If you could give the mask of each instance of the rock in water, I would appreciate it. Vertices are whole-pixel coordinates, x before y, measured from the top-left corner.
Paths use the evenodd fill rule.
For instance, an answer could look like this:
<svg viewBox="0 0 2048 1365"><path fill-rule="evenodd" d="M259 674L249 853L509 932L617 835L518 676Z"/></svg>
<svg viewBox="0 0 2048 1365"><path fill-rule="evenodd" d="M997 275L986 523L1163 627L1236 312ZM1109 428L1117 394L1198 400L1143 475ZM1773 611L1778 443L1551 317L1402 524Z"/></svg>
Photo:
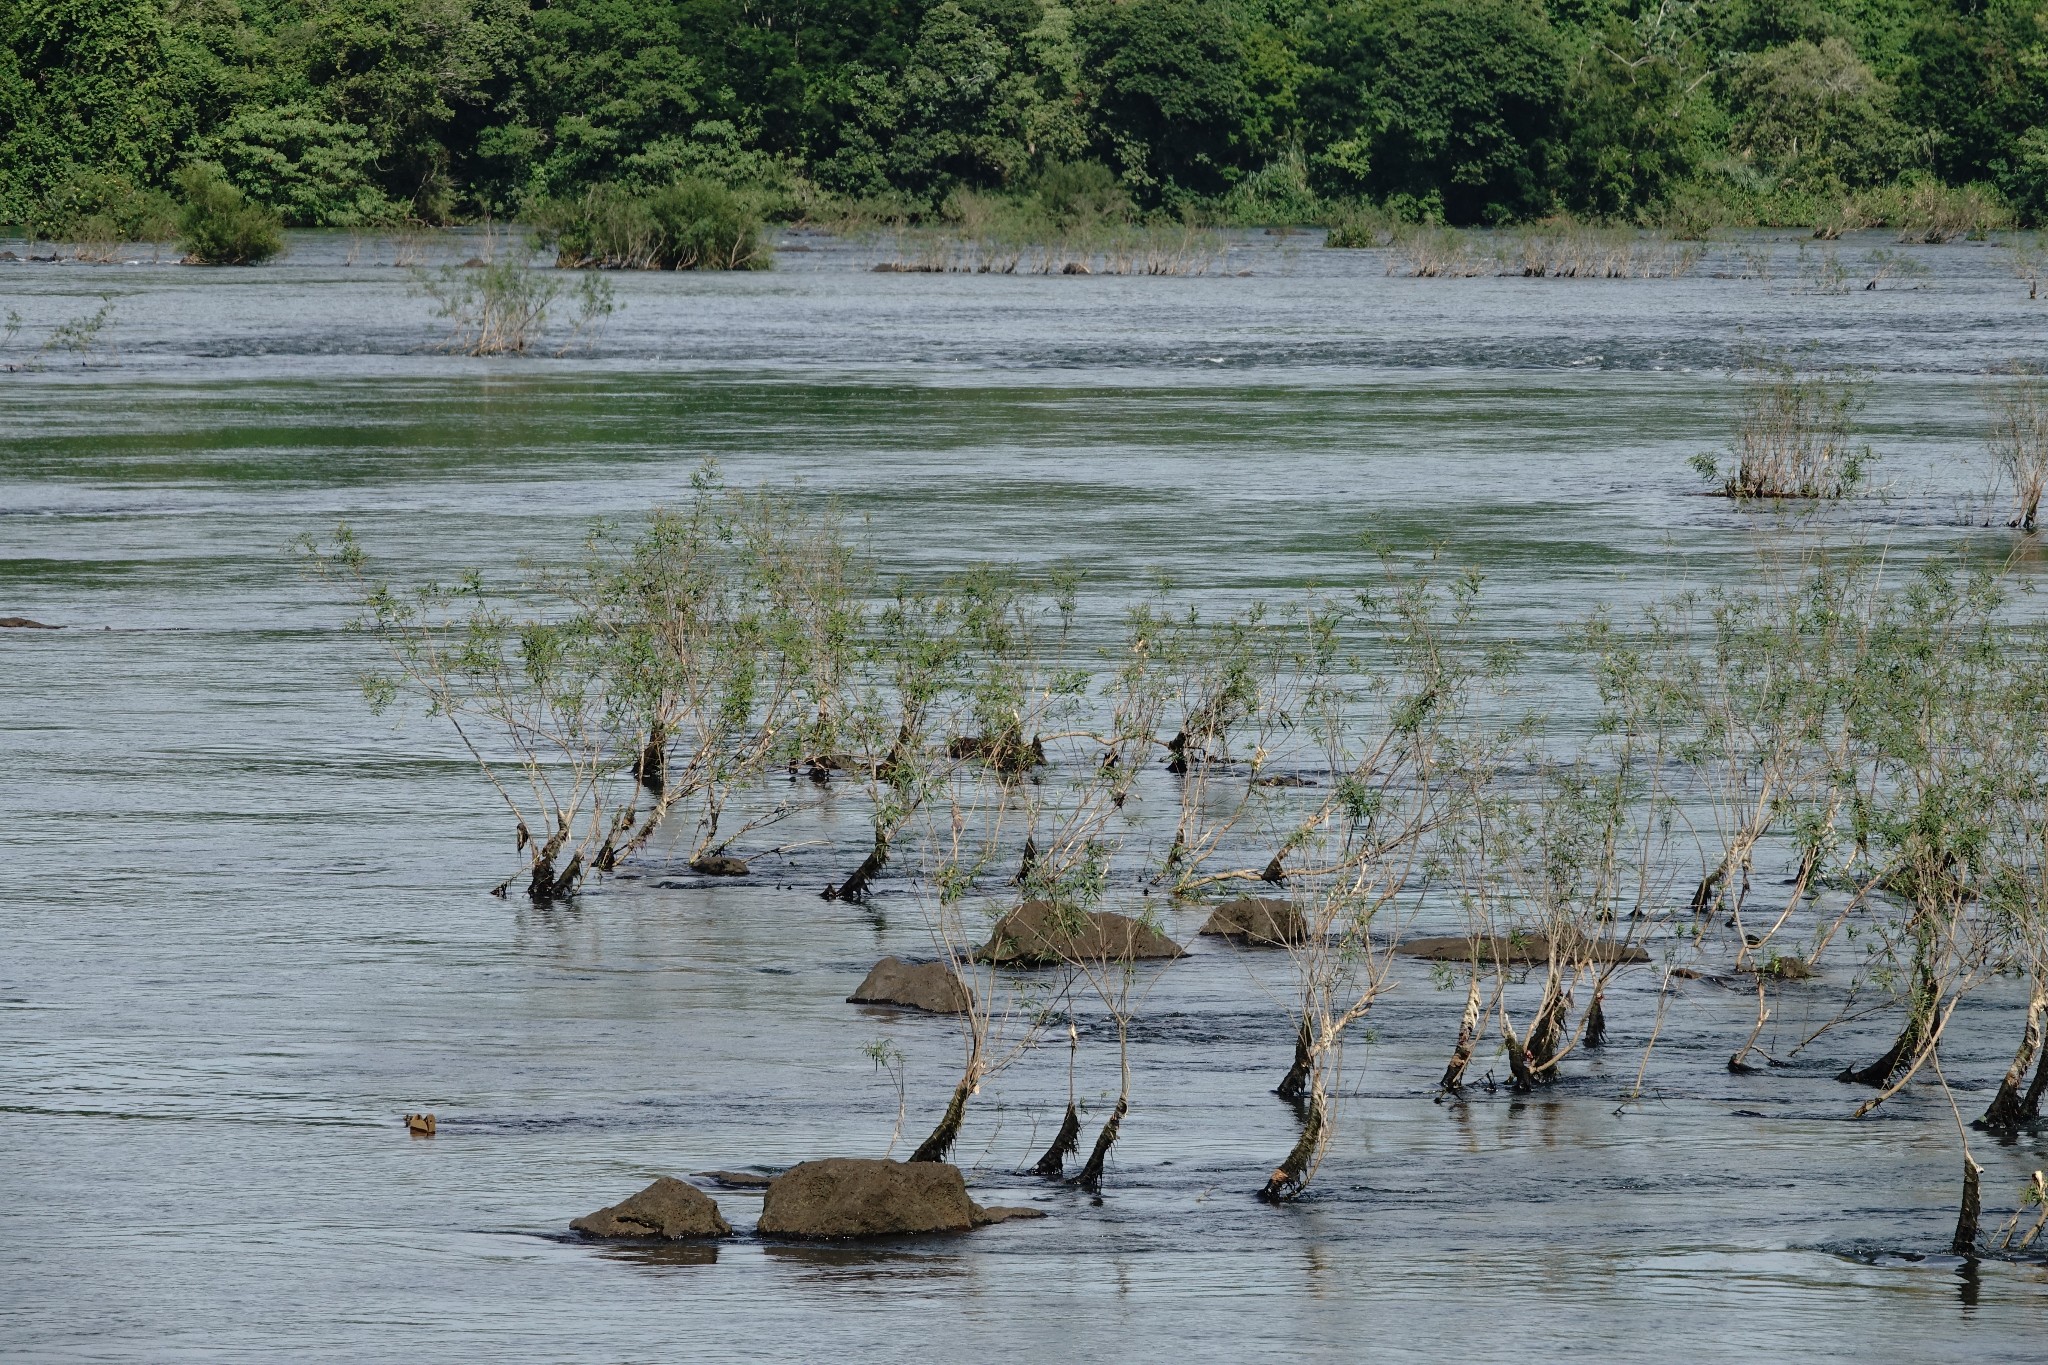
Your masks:
<svg viewBox="0 0 2048 1365"><path fill-rule="evenodd" d="M959 1014L967 1011L972 1001L968 989L949 965L942 962L906 963L892 956L879 961L848 1000L852 1003L897 1005L941 1014Z"/></svg>
<svg viewBox="0 0 2048 1365"><path fill-rule="evenodd" d="M841 1239L969 1231L975 1224L975 1210L958 1167L940 1162L905 1163L884 1159L829 1158L803 1162L777 1178L768 1186L758 1230L765 1236L811 1239Z"/></svg>
<svg viewBox="0 0 2048 1365"><path fill-rule="evenodd" d="M713 1199L685 1182L664 1176L626 1200L572 1221L570 1228L589 1237L688 1240L724 1237L732 1232Z"/></svg>
<svg viewBox="0 0 2048 1365"><path fill-rule="evenodd" d="M697 858L690 863L691 870L703 875L718 876L750 876L750 867L744 860L730 855L714 854Z"/></svg>
<svg viewBox="0 0 2048 1365"><path fill-rule="evenodd" d="M1290 901L1276 898L1241 898L1219 906L1199 930L1202 935L1217 936L1257 946L1282 946L1303 942L1308 936L1306 921L1299 909Z"/></svg>
<svg viewBox="0 0 2048 1365"><path fill-rule="evenodd" d="M1028 966L1053 965L1059 963L1173 958L1183 955L1181 947L1139 920L1109 911L1063 910L1047 901L1028 901L997 922L987 943L976 953L975 961Z"/></svg>
<svg viewBox="0 0 2048 1365"><path fill-rule="evenodd" d="M974 1224L977 1228L1010 1221L1040 1219L1048 1216L1044 1210L1026 1206L987 1206L973 1205Z"/></svg>
<svg viewBox="0 0 2048 1365"><path fill-rule="evenodd" d="M1487 935L1474 938L1455 936L1410 938L1396 945L1394 951L1402 955L1436 961L1470 961L1524 965L1549 962L1550 939L1540 932L1507 936ZM1564 943L1562 956L1607 963L1632 964L1649 962L1649 953L1638 945L1621 941L1595 939Z"/></svg>
<svg viewBox="0 0 2048 1365"><path fill-rule="evenodd" d="M29 618L16 616L0 617L0 628L21 629L50 630L60 629L60 627L52 626Z"/></svg>

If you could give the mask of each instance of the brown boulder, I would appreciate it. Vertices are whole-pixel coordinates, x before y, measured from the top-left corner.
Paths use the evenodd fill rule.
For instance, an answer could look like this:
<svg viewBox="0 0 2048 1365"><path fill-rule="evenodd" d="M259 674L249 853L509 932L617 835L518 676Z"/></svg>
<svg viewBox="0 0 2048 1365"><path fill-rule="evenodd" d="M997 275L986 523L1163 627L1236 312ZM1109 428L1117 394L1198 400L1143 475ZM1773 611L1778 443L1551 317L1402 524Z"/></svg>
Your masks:
<svg viewBox="0 0 2048 1365"><path fill-rule="evenodd" d="M713 1199L691 1185L670 1177L662 1177L626 1200L572 1221L570 1228L588 1237L686 1240L725 1237L732 1232Z"/></svg>
<svg viewBox="0 0 2048 1365"><path fill-rule="evenodd" d="M750 867L745 861L737 857L721 854L711 854L696 858L689 865L691 870L702 875L719 876L746 876L750 874Z"/></svg>
<svg viewBox="0 0 2048 1365"><path fill-rule="evenodd" d="M1282 946L1306 941L1309 928L1301 912L1291 901L1275 898L1242 898L1218 906L1199 931L1202 935L1217 936L1257 946Z"/></svg>
<svg viewBox="0 0 2048 1365"><path fill-rule="evenodd" d="M0 617L0 628L53 630L61 627L52 626L29 618L16 616Z"/></svg>
<svg viewBox="0 0 2048 1365"><path fill-rule="evenodd" d="M1478 961L1484 963L1523 964L1545 963L1550 960L1550 939L1542 933L1532 933L1514 936L1486 935L1474 938L1463 936L1424 937L1405 940L1394 949L1402 955L1435 961ZM1585 960L1607 963L1648 963L1651 956L1638 945L1607 940L1593 940L1565 946L1564 956L1582 956Z"/></svg>
<svg viewBox="0 0 2048 1365"><path fill-rule="evenodd" d="M830 1158L803 1162L777 1178L768 1186L758 1229L765 1236L823 1240L969 1231L975 1224L975 1210L958 1167L940 1162L907 1163L884 1159Z"/></svg>
<svg viewBox="0 0 2048 1365"><path fill-rule="evenodd" d="M1108 911L1063 910L1049 902L1033 899L999 919L987 943L975 955L976 962L1033 966L1053 965L1062 962L1176 958L1185 950L1138 919Z"/></svg>
<svg viewBox="0 0 2048 1365"><path fill-rule="evenodd" d="M948 964L942 962L906 963L892 956L878 962L848 999L850 1003L897 1005L941 1014L964 1014L971 1005L971 996L965 984Z"/></svg>

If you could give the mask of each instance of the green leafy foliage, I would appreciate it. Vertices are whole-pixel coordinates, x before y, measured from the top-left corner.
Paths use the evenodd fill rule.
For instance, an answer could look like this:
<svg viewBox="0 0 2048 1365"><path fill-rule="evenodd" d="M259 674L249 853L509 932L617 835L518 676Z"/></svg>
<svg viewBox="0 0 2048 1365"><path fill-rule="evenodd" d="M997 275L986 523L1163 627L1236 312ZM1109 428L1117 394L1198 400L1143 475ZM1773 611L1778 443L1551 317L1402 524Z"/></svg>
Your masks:
<svg viewBox="0 0 2048 1365"><path fill-rule="evenodd" d="M1368 205L1410 222L1493 224L1557 212L1703 232L1722 222L1839 220L1842 197L1915 181L2006 202L2028 223L2048 212L2048 13L2023 0L1847 6L1827 0L1334 0L1310 6L1291 0L625 0L310 0L291 6L244 0L0 0L0 219L53 221L93 176L146 191L171 189L177 166L199 160L293 227L511 217L610 185L644 196L681 182L715 181L788 218L849 205L886 220L935 217L961 192L997 192L1044 204L1053 229L1130 215L1247 223L1333 220ZM1074 167L1107 167L1115 185L1067 186Z"/></svg>
<svg viewBox="0 0 2048 1365"><path fill-rule="evenodd" d="M178 220L178 246L196 263L210 265L255 265L283 250L282 225L277 213L251 200L215 167L200 162L181 171L177 181L185 199Z"/></svg>
<svg viewBox="0 0 2048 1365"><path fill-rule="evenodd" d="M761 240L762 221L759 212L747 198L714 181L692 177L642 194L616 183L593 186L577 199L544 203L533 214L542 230L556 241L561 265L648 269L697 269L726 270L766 268L770 258Z"/></svg>

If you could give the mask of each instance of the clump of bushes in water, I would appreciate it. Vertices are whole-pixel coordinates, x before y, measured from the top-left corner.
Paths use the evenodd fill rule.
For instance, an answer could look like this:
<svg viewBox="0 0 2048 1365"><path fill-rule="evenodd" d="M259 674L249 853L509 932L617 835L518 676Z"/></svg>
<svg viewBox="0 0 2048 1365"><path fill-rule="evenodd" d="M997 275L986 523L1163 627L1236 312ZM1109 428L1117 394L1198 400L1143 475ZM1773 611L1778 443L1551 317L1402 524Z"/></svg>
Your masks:
<svg viewBox="0 0 2048 1365"><path fill-rule="evenodd" d="M2011 481L2016 508L2012 524L2027 533L2035 532L2044 491L2048 491L2048 381L2038 374L2019 374L1996 385L1991 394L1993 416L1991 440L1992 454L2003 476Z"/></svg>
<svg viewBox="0 0 2048 1365"><path fill-rule="evenodd" d="M82 259L110 260L120 246L129 243L157 243L169 241L177 231L177 207L169 195L160 190L142 188L124 176L112 172L79 170L50 190L34 207L22 225L30 239L75 244Z"/></svg>
<svg viewBox="0 0 2048 1365"><path fill-rule="evenodd" d="M1693 458L1694 469L1721 495L1736 499L1840 499L1854 492L1863 482L1875 457L1869 447L1855 442L1851 419L1860 398L1857 388L1845 379L1799 372L1787 363L1764 364L1758 374L1745 383L1734 442L1727 462L1705 452Z"/></svg>
<svg viewBox="0 0 2048 1365"><path fill-rule="evenodd" d="M582 268L686 270L747 270L767 268L773 259L762 239L764 226L758 207L749 197L706 178L686 178L656 189L640 190L618 184L600 184L576 198L544 201L532 213L533 223L556 248L558 266Z"/></svg>
<svg viewBox="0 0 2048 1365"><path fill-rule="evenodd" d="M177 219L178 245L190 263L209 265L254 265L269 259L283 250L282 219L273 211L253 201L228 181L218 168L197 162L180 172L177 182L184 200Z"/></svg>
<svg viewBox="0 0 2048 1365"><path fill-rule="evenodd" d="M575 313L566 336L559 341L555 354L565 353L579 342L593 342L597 328L618 307L610 283L594 275L581 275L571 287L561 272L536 269L530 261L531 244L492 242L493 259L477 264L445 266L435 273L414 269L415 286L434 301L436 314L451 324L442 349L472 356L523 355L542 345L565 295L575 300Z"/></svg>

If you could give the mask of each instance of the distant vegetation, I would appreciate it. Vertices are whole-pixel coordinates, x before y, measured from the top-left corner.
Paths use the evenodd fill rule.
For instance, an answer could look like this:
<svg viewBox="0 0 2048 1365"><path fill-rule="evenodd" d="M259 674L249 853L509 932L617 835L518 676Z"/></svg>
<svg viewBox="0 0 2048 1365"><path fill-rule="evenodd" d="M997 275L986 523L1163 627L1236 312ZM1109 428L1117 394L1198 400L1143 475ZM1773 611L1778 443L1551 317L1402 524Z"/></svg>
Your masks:
<svg viewBox="0 0 2048 1365"><path fill-rule="evenodd" d="M1963 5L1911 0L1876 8L1843 0L1331 0L760 0L311 0L292 6L152 0L0 2L0 218L59 240L164 237L179 169L197 161L289 226L354 226L528 217L555 223L565 256L604 264L753 265L761 259L739 229L749 217L949 219L963 192L998 193L1059 231L1136 216L1232 222L1343 222L1363 206L1403 223L1494 224L1556 215L1698 232L1736 222L1832 229L1924 224L1938 237L2044 219L2048 203L2048 10L2016 0Z"/></svg>

